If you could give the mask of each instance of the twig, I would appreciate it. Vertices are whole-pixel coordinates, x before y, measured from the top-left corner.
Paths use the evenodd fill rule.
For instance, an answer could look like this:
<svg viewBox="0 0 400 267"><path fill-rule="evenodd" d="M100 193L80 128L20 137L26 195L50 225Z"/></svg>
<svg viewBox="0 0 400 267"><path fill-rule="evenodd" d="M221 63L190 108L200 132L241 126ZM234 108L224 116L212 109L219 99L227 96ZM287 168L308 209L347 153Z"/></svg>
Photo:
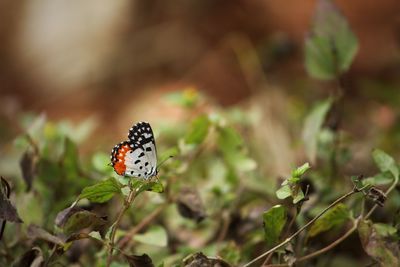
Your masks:
<svg viewBox="0 0 400 267"><path fill-rule="evenodd" d="M136 194L136 189L131 188L131 190L129 193L128 197L125 199L124 204L119 213L115 222L112 227L110 238L110 244L108 252L107 262L106 267L109 267L112 261L113 256L112 256L114 248L116 230L117 230L121 220L123 216L126 211L130 206L135 198Z"/></svg>
<svg viewBox="0 0 400 267"><path fill-rule="evenodd" d="M124 249L129 243L134 235L137 233L153 221L164 209L167 204L168 203L163 203L165 204L161 205L141 221L138 225L134 226L131 230L129 230L127 234L118 242L119 246L117 246L121 249Z"/></svg>
<svg viewBox="0 0 400 267"><path fill-rule="evenodd" d="M358 219L356 220L355 220L352 227L343 235L332 243L325 247L309 254L304 256L297 259L296 262L300 262L305 261L318 256L328 251L338 245L354 232L357 228L358 223L359 219ZM264 265L264 267L281 267L288 266L288 264L274 264L270 265Z"/></svg>
<svg viewBox="0 0 400 267"><path fill-rule="evenodd" d="M283 246L290 242L296 237L303 231L310 226L319 218L329 210L342 201L352 195L359 192L365 188L358 189L354 186L353 190L340 197L332 203L306 224L297 231L292 235L274 247L267 251L262 254L244 265L242 266L245 267L249 266L252 264L273 252Z"/></svg>
<svg viewBox="0 0 400 267"><path fill-rule="evenodd" d="M360 214L360 217L356 220L351 228L342 236L332 243L325 247L321 249L309 254L299 258L295 261L298 262L305 261L320 255L328 251L336 246L343 241L353 233L357 228L357 227L359 220L363 219L364 220L371 216L373 212L378 206L379 205L374 205L367 214L368 215L363 216L363 210ZM387 195L395 188L399 180L399 177L395 177L395 178L392 184L385 193ZM272 267L276 267L289 266L286 264L275 264L273 265L267 265L265 266ZM362 191L364 187L360 189L358 189L358 191ZM364 207L365 203L363 203ZM367 187L368 185L364 186ZM363 207L362 210L364 209Z"/></svg>

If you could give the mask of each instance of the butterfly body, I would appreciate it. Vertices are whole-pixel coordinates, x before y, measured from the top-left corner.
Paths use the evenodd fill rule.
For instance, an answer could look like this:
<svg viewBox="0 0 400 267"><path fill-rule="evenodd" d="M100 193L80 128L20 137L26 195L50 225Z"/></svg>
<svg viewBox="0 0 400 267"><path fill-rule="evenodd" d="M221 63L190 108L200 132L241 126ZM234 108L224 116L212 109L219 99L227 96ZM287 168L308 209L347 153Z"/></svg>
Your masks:
<svg viewBox="0 0 400 267"><path fill-rule="evenodd" d="M140 178L149 179L157 174L157 159L156 148L153 131L149 123L145 122L137 122L129 131L128 140L118 144L112 149L111 156L111 163L116 173L120 175Z"/></svg>

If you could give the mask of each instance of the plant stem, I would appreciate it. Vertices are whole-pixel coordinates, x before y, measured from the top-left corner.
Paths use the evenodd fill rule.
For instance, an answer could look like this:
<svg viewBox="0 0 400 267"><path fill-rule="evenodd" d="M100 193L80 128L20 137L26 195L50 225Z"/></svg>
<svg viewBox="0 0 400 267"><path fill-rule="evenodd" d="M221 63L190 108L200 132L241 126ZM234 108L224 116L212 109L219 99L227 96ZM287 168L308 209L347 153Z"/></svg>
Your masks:
<svg viewBox="0 0 400 267"><path fill-rule="evenodd" d="M123 216L126 211L130 206L134 200L136 195L136 189L131 188L131 190L128 195L124 202L124 204L119 213L115 222L112 227L110 238L110 244L108 252L107 262L106 267L109 267L112 261L113 257L113 252L115 243L115 239L116 231L118 228L121 220Z"/></svg>
<svg viewBox="0 0 400 267"><path fill-rule="evenodd" d="M297 231L292 235L274 247L267 251L262 254L244 265L243 266L243 267L247 267L266 256L283 246L290 242L292 242L290 241L299 235L299 234L310 226L319 218L329 210L342 201L352 195L361 191L361 189L356 189L358 188L354 187L353 190L340 197L332 203L306 224Z"/></svg>
<svg viewBox="0 0 400 267"><path fill-rule="evenodd" d="M364 217L363 212L364 211L361 212L360 217L356 220L351 228L342 236L332 243L325 247L321 249L309 254L299 258L295 261L298 262L305 261L320 255L328 251L336 246L343 241L353 233L357 228L357 227L359 220L363 219L364 220L371 216L374 211L378 206L379 205L374 205ZM385 193L387 195L395 188L399 180L399 177L395 177L395 178L392 184ZM278 267L289 266L286 264L274 264L272 265L266 265L264 266L273 267ZM358 191L362 191L364 187L360 189L358 189ZM362 210L364 209L365 202L364 204L363 202L363 206Z"/></svg>

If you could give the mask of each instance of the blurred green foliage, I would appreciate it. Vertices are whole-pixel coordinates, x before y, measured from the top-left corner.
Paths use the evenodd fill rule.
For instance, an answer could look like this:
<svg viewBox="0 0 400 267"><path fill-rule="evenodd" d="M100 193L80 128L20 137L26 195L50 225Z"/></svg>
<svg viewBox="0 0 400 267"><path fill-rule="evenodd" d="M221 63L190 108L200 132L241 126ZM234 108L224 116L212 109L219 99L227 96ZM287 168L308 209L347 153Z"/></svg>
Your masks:
<svg viewBox="0 0 400 267"><path fill-rule="evenodd" d="M11 164L2 164L6 183L10 185L10 193L3 182L0 191L0 226L7 222L0 244L0 266L105 266L111 249L115 252L110 266L215 266L241 266L298 232L289 242L267 257L266 263L307 265L307 260L313 258L316 266L323 266L328 261L352 266L356 260L350 258L354 255L367 264L369 260L359 250L364 250L374 261L384 266L398 266L399 251L398 246L400 223L400 195L398 190L399 168L397 161L384 151L376 149L371 154L376 167L364 162L365 180L359 172L353 178L344 167L353 159L349 149L352 140L343 142L343 131L327 123L340 99L330 97L313 104L305 114L294 128L303 128L303 134L296 133L294 142L302 145L293 148L295 155L300 149L298 162L310 161L296 168L283 179L273 176L267 168L268 162L257 156L265 151L256 138L264 134L260 125L267 123L255 112L240 107L226 108L217 106L193 87L182 91L166 94L163 100L184 111L180 121L152 123L157 139L158 159L161 163L158 177L148 181L118 176L109 164L108 148L103 147L101 137L94 151L81 153L86 144L94 135L95 121L89 119L75 126L65 121L55 122L47 119L45 115L24 114L17 120L21 129L20 134L15 137L7 155L0 155L3 161ZM312 77L319 79L338 79L350 66L357 51L357 40L343 16L329 0L321 0L310 35L305 42L305 66ZM338 239L344 243L357 229L361 242L355 246L354 240L349 241L354 251L336 250L333 241ZM330 206L337 198L347 194L352 197L336 205ZM308 228L303 226L313 218L317 220ZM329 254L318 252L326 244ZM132 192L136 193L133 204L128 200ZM308 105L302 102L303 113ZM124 206L127 211L119 218ZM348 222L352 222L353 227L349 229ZM340 235L350 230L349 235ZM357 116L363 116L360 110Z"/></svg>

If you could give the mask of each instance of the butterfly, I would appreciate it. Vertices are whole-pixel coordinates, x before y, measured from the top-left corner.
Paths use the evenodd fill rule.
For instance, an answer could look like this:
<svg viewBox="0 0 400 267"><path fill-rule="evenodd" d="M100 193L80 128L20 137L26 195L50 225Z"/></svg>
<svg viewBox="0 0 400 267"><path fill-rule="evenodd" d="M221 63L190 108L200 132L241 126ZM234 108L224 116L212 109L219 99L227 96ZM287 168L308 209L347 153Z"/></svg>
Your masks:
<svg viewBox="0 0 400 267"><path fill-rule="evenodd" d="M157 175L157 157L156 146L153 132L149 123L145 122L138 122L130 128L128 135L128 140L121 142L114 147L111 152L111 164L118 175L148 179L149 179Z"/></svg>

